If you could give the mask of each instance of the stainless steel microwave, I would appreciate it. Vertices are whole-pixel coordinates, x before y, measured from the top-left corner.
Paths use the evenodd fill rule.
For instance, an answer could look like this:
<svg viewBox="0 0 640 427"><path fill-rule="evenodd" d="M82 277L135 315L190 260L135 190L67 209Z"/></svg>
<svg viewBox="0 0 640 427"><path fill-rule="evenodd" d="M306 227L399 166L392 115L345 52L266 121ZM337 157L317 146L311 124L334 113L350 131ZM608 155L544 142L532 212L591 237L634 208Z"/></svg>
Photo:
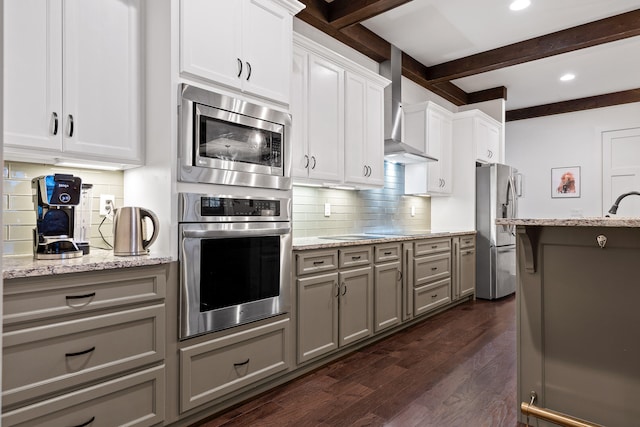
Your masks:
<svg viewBox="0 0 640 427"><path fill-rule="evenodd" d="M181 93L178 180L185 182L193 182L280 189L287 190L291 188L291 160L290 137L291 116L286 113L186 84L181 84Z"/></svg>

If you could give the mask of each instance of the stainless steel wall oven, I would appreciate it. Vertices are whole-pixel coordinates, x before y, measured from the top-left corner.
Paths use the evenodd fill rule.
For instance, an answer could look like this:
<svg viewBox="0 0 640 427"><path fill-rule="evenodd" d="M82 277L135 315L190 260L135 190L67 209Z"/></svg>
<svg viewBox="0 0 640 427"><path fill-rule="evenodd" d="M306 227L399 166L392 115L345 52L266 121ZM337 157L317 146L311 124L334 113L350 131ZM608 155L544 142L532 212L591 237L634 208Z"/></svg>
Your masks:
<svg viewBox="0 0 640 427"><path fill-rule="evenodd" d="M264 197L256 198L244 196L179 193L180 324L180 340L199 335L232 327L285 313L290 310L291 232L290 218L291 198Z"/></svg>
<svg viewBox="0 0 640 427"><path fill-rule="evenodd" d="M180 181L281 189L291 189L291 165L290 132L291 118L289 114L228 96L212 92L182 83L180 92L181 100L180 111L179 160L178 177Z"/></svg>

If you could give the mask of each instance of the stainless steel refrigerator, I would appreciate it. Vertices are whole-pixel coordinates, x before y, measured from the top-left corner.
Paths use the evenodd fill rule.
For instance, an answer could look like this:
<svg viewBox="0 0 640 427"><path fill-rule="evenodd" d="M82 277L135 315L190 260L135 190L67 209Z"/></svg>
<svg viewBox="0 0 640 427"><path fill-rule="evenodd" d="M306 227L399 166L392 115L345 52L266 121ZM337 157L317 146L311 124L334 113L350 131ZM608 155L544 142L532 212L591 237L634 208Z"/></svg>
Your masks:
<svg viewBox="0 0 640 427"><path fill-rule="evenodd" d="M515 177L516 169L502 164L488 164L476 167L476 227L477 231L476 266L476 297L484 299L496 299L515 293L516 283L515 226L497 226L495 222L496 218L517 218L517 199L515 185Z"/></svg>

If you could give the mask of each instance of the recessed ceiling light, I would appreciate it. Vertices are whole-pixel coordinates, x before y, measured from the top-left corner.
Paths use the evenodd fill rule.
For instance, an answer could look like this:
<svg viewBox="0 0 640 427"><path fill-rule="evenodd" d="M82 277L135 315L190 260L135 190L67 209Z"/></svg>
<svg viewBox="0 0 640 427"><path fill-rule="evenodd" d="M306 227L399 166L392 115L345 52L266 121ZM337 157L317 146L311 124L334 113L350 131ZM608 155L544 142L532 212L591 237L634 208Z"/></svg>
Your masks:
<svg viewBox="0 0 640 427"><path fill-rule="evenodd" d="M560 78L561 81L565 81L564 82L573 80L576 76L574 74L570 73L563 74Z"/></svg>
<svg viewBox="0 0 640 427"><path fill-rule="evenodd" d="M511 10L516 11L524 9L530 6L530 0L514 0L509 6Z"/></svg>

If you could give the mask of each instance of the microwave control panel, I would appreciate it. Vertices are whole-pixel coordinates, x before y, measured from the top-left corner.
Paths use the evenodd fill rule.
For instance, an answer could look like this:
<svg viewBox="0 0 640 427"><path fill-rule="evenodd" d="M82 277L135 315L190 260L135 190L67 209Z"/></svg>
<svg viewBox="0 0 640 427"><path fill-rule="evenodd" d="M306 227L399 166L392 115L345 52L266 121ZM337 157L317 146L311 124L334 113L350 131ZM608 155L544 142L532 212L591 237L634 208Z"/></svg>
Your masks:
<svg viewBox="0 0 640 427"><path fill-rule="evenodd" d="M280 200L227 198L221 197L210 197L201 197L201 217L239 217L262 216L280 216Z"/></svg>

